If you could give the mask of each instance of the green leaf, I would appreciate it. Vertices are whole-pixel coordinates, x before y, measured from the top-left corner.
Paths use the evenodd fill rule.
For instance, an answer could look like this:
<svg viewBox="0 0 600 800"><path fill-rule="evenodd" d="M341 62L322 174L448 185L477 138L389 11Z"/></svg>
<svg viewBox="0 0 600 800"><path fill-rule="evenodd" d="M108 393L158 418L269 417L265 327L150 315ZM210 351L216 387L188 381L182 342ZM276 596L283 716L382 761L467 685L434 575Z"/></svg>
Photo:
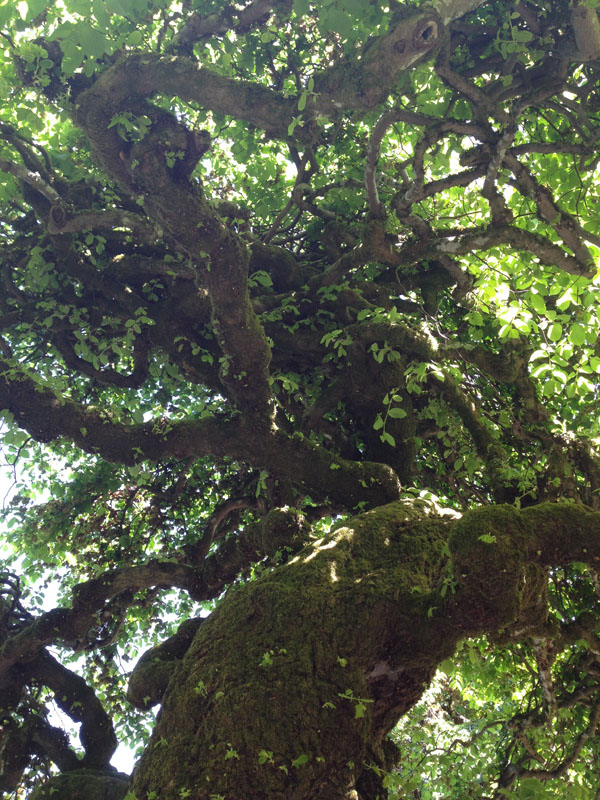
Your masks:
<svg viewBox="0 0 600 800"><path fill-rule="evenodd" d="M112 50L111 44L105 35L100 31L95 28L84 25L76 27L75 40L81 47L85 54L89 58L100 58L106 53Z"/></svg>
<svg viewBox="0 0 600 800"><path fill-rule="evenodd" d="M407 413L404 409L397 407L393 407L388 410L388 415L390 418L401 419L406 417Z"/></svg>
<svg viewBox="0 0 600 800"><path fill-rule="evenodd" d="M569 329L569 340L573 345L578 346L585 344L586 340L586 331L584 327L578 323L576 323Z"/></svg>
<svg viewBox="0 0 600 800"><path fill-rule="evenodd" d="M373 429L375 430L379 430L383 428L384 423L381 414L378 414L373 425Z"/></svg>
<svg viewBox="0 0 600 800"><path fill-rule="evenodd" d="M295 759L290 763L294 768L298 768L304 765L309 762L310 756L306 754L301 754Z"/></svg>
<svg viewBox="0 0 600 800"><path fill-rule="evenodd" d="M539 349L534 351L531 355L529 359L530 363L541 358L547 358L548 356L547 350Z"/></svg>
<svg viewBox="0 0 600 800"><path fill-rule="evenodd" d="M126 18L131 11L131 7L128 11L127 3L126 0L105 0L106 7L111 13L120 15Z"/></svg>
<svg viewBox="0 0 600 800"><path fill-rule="evenodd" d="M529 294L529 301L533 309L539 314L546 314L546 305L544 299L541 295L536 293Z"/></svg>
<svg viewBox="0 0 600 800"><path fill-rule="evenodd" d="M556 322L551 326L548 335L551 342L557 342L561 338L563 330L562 325L558 322Z"/></svg>
<svg viewBox="0 0 600 800"><path fill-rule="evenodd" d="M534 37L533 33L529 30L513 28L512 35L514 41L526 43L532 41Z"/></svg>
<svg viewBox="0 0 600 800"><path fill-rule="evenodd" d="M310 4L309 0L293 0L293 4L294 10L297 16L302 17L308 15L310 12Z"/></svg>
<svg viewBox="0 0 600 800"><path fill-rule="evenodd" d="M292 136L294 132L296 127L303 124L301 116L296 116L289 125L288 128L288 136Z"/></svg>
<svg viewBox="0 0 600 800"><path fill-rule="evenodd" d="M143 38L142 33L140 30L133 31L127 36L126 43L131 46L135 46L141 43Z"/></svg>

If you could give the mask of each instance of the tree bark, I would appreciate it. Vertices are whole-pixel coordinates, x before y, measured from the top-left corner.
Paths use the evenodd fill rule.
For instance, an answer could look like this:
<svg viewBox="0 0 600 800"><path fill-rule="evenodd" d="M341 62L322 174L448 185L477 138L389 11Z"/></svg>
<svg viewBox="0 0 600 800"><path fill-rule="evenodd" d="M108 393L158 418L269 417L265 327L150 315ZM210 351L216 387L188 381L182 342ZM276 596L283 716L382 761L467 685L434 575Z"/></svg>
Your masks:
<svg viewBox="0 0 600 800"><path fill-rule="evenodd" d="M385 737L397 720L417 702L440 662L451 655L461 637L485 633L519 637L546 630L547 616L545 597L548 563L596 559L600 551L600 515L575 506L543 504L520 512L509 506L493 506L466 513L460 520L428 514L425 508L395 502L357 516L303 549L297 556L254 582L231 589L219 608L200 626L183 658L175 660L155 731L133 777L133 791L138 800L189 798L195 800L263 798L287 800L326 800L385 797L380 774L399 760ZM158 662L164 671L164 647Z"/></svg>

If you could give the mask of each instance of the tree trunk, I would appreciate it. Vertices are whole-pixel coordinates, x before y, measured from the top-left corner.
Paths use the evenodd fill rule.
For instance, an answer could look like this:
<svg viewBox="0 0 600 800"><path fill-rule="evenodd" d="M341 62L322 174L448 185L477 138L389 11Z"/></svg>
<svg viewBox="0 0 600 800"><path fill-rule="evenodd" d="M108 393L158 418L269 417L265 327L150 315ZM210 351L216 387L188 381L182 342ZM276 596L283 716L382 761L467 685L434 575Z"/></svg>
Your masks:
<svg viewBox="0 0 600 800"><path fill-rule="evenodd" d="M544 568L526 561L535 540L533 519L509 506L485 508L465 515L460 521L432 516L399 502L364 513L308 546L287 563L251 583L232 588L218 609L200 626L184 656L175 663L153 737L134 775L133 790L137 799L244 800L259 798L290 800L326 800L386 797L378 776L398 759L385 737L401 715L416 703L440 662L449 656L462 636L517 625L522 629L542 625L546 618Z"/></svg>

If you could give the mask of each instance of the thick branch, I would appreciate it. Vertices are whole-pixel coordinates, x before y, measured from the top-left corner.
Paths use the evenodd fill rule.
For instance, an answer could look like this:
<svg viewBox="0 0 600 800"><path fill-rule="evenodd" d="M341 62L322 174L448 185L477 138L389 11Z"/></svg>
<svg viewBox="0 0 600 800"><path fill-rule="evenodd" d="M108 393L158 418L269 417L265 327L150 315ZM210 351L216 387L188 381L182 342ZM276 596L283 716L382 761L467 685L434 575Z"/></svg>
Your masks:
<svg viewBox="0 0 600 800"><path fill-rule="evenodd" d="M82 765L101 768L108 766L117 746L117 740L110 716L107 713L93 691L82 678L66 668L47 652L43 651L26 669L30 676L45 685L53 691L57 705L75 721L81 722L80 739L85 751Z"/></svg>
<svg viewBox="0 0 600 800"><path fill-rule="evenodd" d="M110 368L96 369L92 363L78 356L73 348L73 344L67 334L62 333L54 336L54 342L61 354L67 366L81 374L94 378L100 383L123 388L140 388L146 380L148 373L148 343L146 337L141 335L136 338L133 344L132 355L134 367L129 375Z"/></svg>
<svg viewBox="0 0 600 800"><path fill-rule="evenodd" d="M159 238L162 232L154 229L149 225L147 220L139 215L123 210L97 211L89 210L70 216L64 212L62 205L52 207L48 224L48 232L53 235L71 233L89 230L112 230L117 227L129 228L135 235L138 241L145 241L152 242Z"/></svg>
<svg viewBox="0 0 600 800"><path fill-rule="evenodd" d="M236 458L257 467L270 469L276 476L286 477L302 486L317 498L326 496L346 509L364 501L373 506L399 496L399 486L393 471L384 465L367 462L357 463L340 458L300 435L289 437L265 427L258 420L250 419L247 424L239 417L229 420L214 417L177 422L164 418L145 423L129 425L112 418L107 411L86 407L59 395L25 372L0 357L0 407L9 410L20 425L39 441L46 441L65 436L87 452L99 454L108 461L125 464L133 464L148 459L154 461L170 458L185 459L192 456L209 455Z"/></svg>
<svg viewBox="0 0 600 800"><path fill-rule="evenodd" d="M0 159L0 170L7 172L30 186L52 203L59 203L61 199L60 196L53 187L48 184L37 172L33 172L22 165L7 161L6 159Z"/></svg>
<svg viewBox="0 0 600 800"><path fill-rule="evenodd" d="M188 52L193 44L206 37L225 34L230 31L234 31L239 34L243 34L267 19L273 11L289 12L291 4L288 0L254 0L240 10L231 5L227 6L221 13L210 14L198 13L191 15L175 38L169 49L175 52Z"/></svg>
<svg viewBox="0 0 600 800"><path fill-rule="evenodd" d="M165 153L170 150L191 151L198 155L196 135L187 130L171 115L156 111L153 115L155 123L144 139L125 154L118 143L111 138L109 126L113 104L96 97L92 99L87 91L81 98L81 109L77 117L90 139L93 147L104 160L106 168L116 179L123 179L130 191L143 192L146 210L159 225L165 227L196 266L199 283L207 287L211 302L214 328L223 352L221 363L221 380L240 409L268 416L271 402L271 391L268 372L270 349L249 297L247 280L249 256L247 247L240 237L231 232L203 195L198 186L189 182L188 176L169 166ZM123 177L124 164L129 164L131 173ZM97 105L91 110L89 104L93 99Z"/></svg>
<svg viewBox="0 0 600 800"><path fill-rule="evenodd" d="M95 81L94 85L78 98L80 105L78 118L86 117L85 129L103 126L106 146L123 146L123 141L113 129L106 131L105 115L111 121L113 114L126 105L126 101L144 97L150 98L157 94L175 96L222 114L245 120L276 138L287 139L289 126L297 111L297 101L259 84L220 76L209 70L198 66L194 60L183 56L160 56L147 54L131 55L106 71ZM314 131L305 125L298 129L299 138L314 138Z"/></svg>
<svg viewBox="0 0 600 800"><path fill-rule="evenodd" d="M450 239L434 242L426 248L428 254L433 255L449 254L454 255L466 254L478 250L483 251L499 245L509 245L517 249L527 251L539 258L541 262L558 268L572 275L590 277L593 273L594 265L588 260L583 263L579 260L569 255L561 248L542 235L509 225L496 227L484 228L457 232L456 236Z"/></svg>
<svg viewBox="0 0 600 800"><path fill-rule="evenodd" d="M297 100L257 84L224 77L198 66L194 60L181 56L153 56L147 54L131 55L105 72L86 93L86 100L77 99L91 114L97 103L104 108L109 97L114 114L127 98L151 97L157 94L176 96L217 112L243 119L277 138L287 139L289 125L297 114ZM401 73L437 46L443 25L477 8L485 0L462 0L458 3L441 0L429 7L398 21L386 33L365 46L360 61L346 59L315 77L315 99L309 106L315 117L319 114L338 116L340 110L370 109L388 95ZM295 128L296 136L302 140L316 141L320 136L309 122ZM257 0L240 14L248 13L252 19L264 7ZM264 1L265 12L275 4ZM208 24L206 17L203 24L198 18L197 25Z"/></svg>

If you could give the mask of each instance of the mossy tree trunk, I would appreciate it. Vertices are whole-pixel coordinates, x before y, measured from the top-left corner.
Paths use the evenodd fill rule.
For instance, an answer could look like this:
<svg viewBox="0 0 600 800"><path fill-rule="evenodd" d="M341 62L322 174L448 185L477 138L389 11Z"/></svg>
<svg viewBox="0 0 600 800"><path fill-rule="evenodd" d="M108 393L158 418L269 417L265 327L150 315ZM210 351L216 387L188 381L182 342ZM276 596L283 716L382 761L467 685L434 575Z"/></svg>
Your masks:
<svg viewBox="0 0 600 800"><path fill-rule="evenodd" d="M216 612L199 627L184 657L176 661L165 695L156 730L133 778L133 790L138 800L272 798L303 800L385 797L378 775L398 758L385 737L395 722L415 704L441 661L450 655L461 637L485 632L519 636L543 629L547 622L545 594L547 564L598 557L600 549L600 516L568 505L542 505L520 512L506 505L472 511L459 520L430 516L403 503L391 503L354 518L323 539L314 541L288 562L258 580L231 590Z"/></svg>

